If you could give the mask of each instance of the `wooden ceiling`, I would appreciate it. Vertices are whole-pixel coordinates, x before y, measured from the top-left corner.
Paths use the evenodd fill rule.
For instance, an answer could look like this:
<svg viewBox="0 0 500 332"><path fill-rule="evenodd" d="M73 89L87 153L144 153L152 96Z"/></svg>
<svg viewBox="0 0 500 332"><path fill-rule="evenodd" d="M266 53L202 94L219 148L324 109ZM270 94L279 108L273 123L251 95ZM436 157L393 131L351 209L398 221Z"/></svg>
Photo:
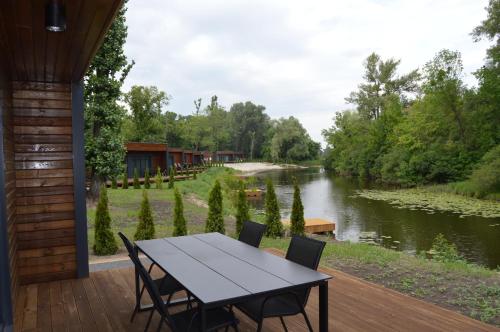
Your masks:
<svg viewBox="0 0 500 332"><path fill-rule="evenodd" d="M67 28L65 32L50 32L45 29L45 6L48 0L0 0L0 63L4 73L12 80L19 81L54 82L62 82L67 83L81 80L91 60L97 51L114 17L122 4L122 0L60 0L66 7Z"/></svg>

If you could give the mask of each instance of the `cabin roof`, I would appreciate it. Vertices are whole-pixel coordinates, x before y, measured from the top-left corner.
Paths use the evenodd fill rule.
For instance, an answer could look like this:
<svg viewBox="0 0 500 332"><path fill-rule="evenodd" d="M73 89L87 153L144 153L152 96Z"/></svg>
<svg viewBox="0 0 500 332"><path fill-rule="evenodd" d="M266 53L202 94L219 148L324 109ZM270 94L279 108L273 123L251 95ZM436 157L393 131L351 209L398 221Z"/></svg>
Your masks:
<svg viewBox="0 0 500 332"><path fill-rule="evenodd" d="M133 142L129 142L125 144L127 152L166 152L167 150L167 145L163 143L151 143Z"/></svg>

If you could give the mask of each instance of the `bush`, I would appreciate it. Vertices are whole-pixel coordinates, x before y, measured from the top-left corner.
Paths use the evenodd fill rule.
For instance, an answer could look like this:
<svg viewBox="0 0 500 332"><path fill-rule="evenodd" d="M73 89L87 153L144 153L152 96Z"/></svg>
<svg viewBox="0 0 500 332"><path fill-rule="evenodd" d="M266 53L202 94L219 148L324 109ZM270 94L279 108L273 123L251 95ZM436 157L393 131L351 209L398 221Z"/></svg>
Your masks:
<svg viewBox="0 0 500 332"><path fill-rule="evenodd" d="M128 189L128 176L126 172L123 174L122 183L122 189Z"/></svg>
<svg viewBox="0 0 500 332"><path fill-rule="evenodd" d="M116 176L114 176L111 180L111 188L113 189L117 189L117 183Z"/></svg>
<svg viewBox="0 0 500 332"><path fill-rule="evenodd" d="M141 188L139 180L139 176L138 169L136 168L134 168L133 177L133 185L134 189L139 189Z"/></svg>
<svg viewBox="0 0 500 332"><path fill-rule="evenodd" d="M455 245L455 244L451 243L447 241L443 234L439 233L433 241L433 243L430 252L432 255L432 259L441 262L456 262L464 260L459 254Z"/></svg>
<svg viewBox="0 0 500 332"><path fill-rule="evenodd" d="M281 222L281 218L280 214L278 201L276 195L272 181L269 178L267 185L265 203L266 221L267 227L266 232L266 236L275 238L277 237L281 237L283 232L283 226Z"/></svg>
<svg viewBox="0 0 500 332"><path fill-rule="evenodd" d="M197 171L194 167L193 170L193 179L195 179L196 181L197 177Z"/></svg>
<svg viewBox="0 0 500 332"><path fill-rule="evenodd" d="M155 177L156 190L157 189L162 189L163 185L163 178L160 167L157 168L157 173Z"/></svg>
<svg viewBox="0 0 500 332"><path fill-rule="evenodd" d="M111 219L109 214L108 203L107 190L105 185L102 185L100 192L100 196L96 210L95 219L95 240L93 250L96 255L111 255L116 253L118 249L118 246L111 229Z"/></svg>
<svg viewBox="0 0 500 332"><path fill-rule="evenodd" d="M174 214L174 227L173 236L180 236L187 235L187 230L186 221L183 212L183 204L181 195L178 189L176 187L174 190L175 201Z"/></svg>
<svg viewBox="0 0 500 332"><path fill-rule="evenodd" d="M240 187L238 191L237 192L237 201L236 210L237 208L236 217L236 234L239 235L241 231L243 224L244 221L246 221L250 220L249 209L248 203L247 201L244 182L240 180Z"/></svg>
<svg viewBox="0 0 500 332"><path fill-rule="evenodd" d="M145 170L144 183L144 188L146 189L150 189L150 178L149 169L147 169Z"/></svg>
<svg viewBox="0 0 500 332"><path fill-rule="evenodd" d="M304 235L305 222L304 217L304 210L300 194L300 189L296 180L294 182L294 192L292 208L290 224L291 226L291 235Z"/></svg>
<svg viewBox="0 0 500 332"><path fill-rule="evenodd" d="M223 215L223 200L221 187L220 183L217 179L209 195L209 202L208 200L209 208L208 217L206 223L205 232L218 232L225 235L225 229Z"/></svg>
<svg viewBox="0 0 500 332"><path fill-rule="evenodd" d="M155 234L155 230L153 218L151 209L146 190L143 190L143 199L141 205L141 209L139 215L139 221L136 232L134 236L134 240L146 240L153 239Z"/></svg>
<svg viewBox="0 0 500 332"><path fill-rule="evenodd" d="M170 168L169 177L168 188L170 189L174 188L175 178L175 168L173 167Z"/></svg>

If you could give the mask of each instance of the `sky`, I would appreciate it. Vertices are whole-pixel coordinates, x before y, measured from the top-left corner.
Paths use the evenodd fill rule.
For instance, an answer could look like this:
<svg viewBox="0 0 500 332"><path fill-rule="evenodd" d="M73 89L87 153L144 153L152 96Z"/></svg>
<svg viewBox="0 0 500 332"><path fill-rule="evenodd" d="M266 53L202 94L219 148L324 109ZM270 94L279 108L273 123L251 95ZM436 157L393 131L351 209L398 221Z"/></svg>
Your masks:
<svg viewBox="0 0 500 332"><path fill-rule="evenodd" d="M201 97L205 106L213 95L217 95L220 104L228 110L233 103L249 101L265 106L268 114L273 118L293 116L299 119L314 140L324 143L321 130L332 126L335 112L355 108L343 99L362 82L364 59L373 51L385 58L401 59L400 74L421 67L441 49L459 50L462 54L466 83L470 86L477 84L471 73L483 65L487 42L474 43L469 33L486 17L487 0L283 0L129 0L127 13L128 37L125 47L126 55L136 62L125 83L125 92L133 85L153 85L166 92L172 97L168 110L186 115L194 111L194 100Z"/></svg>

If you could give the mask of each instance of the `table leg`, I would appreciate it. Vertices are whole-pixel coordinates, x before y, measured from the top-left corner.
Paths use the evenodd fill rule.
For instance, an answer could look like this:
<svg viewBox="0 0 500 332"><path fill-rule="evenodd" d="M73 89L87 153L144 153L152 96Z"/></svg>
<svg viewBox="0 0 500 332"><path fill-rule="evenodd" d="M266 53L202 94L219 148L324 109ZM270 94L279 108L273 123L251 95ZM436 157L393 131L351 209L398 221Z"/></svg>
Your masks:
<svg viewBox="0 0 500 332"><path fill-rule="evenodd" d="M328 332L328 282L324 282L319 285L319 331L322 332Z"/></svg>
<svg viewBox="0 0 500 332"><path fill-rule="evenodd" d="M201 331L203 332L207 331L206 320L206 311L205 306L202 305L201 304L199 309L200 311L200 319Z"/></svg>
<svg viewBox="0 0 500 332"><path fill-rule="evenodd" d="M140 308L140 286L139 281L140 283L139 276L139 272L138 268L137 268L134 263L135 279L135 286L136 304L138 311ZM133 249L136 251L137 257L138 255L138 248Z"/></svg>

